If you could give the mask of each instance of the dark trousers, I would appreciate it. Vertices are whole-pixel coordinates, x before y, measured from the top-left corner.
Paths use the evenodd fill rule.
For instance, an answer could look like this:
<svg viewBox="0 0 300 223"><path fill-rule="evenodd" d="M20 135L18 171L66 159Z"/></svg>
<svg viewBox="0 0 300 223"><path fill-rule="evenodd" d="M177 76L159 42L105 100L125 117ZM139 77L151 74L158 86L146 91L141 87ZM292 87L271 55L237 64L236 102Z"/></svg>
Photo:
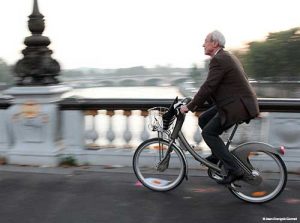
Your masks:
<svg viewBox="0 0 300 223"><path fill-rule="evenodd" d="M230 173L236 173L240 171L240 168L234 159L234 158L227 148L226 148L225 144L221 138L219 137L224 131L221 124L221 120L218 113L216 106L213 106L213 107L209 109L205 112L199 117L199 121L198 123L202 130L202 136L207 145L209 146L212 152L212 154L222 161L227 172Z"/></svg>

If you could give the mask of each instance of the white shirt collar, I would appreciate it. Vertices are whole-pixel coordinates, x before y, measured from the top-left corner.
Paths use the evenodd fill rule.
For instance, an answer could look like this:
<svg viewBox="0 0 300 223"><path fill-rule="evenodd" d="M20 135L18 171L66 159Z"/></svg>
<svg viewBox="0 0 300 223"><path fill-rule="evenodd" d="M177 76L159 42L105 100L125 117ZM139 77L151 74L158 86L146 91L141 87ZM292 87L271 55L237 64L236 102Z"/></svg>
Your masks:
<svg viewBox="0 0 300 223"><path fill-rule="evenodd" d="M216 52L214 53L213 57L217 55L216 54L223 48L220 48L222 47L218 48Z"/></svg>

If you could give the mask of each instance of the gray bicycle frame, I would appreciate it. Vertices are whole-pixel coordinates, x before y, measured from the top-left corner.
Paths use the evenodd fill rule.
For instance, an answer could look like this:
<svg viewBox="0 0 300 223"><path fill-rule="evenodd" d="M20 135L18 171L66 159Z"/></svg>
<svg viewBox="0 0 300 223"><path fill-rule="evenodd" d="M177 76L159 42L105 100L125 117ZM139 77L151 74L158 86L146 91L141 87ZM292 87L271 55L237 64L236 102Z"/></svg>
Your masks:
<svg viewBox="0 0 300 223"><path fill-rule="evenodd" d="M176 123L174 129L169 137L171 138L171 141L168 149L167 154L171 152L171 148L174 143L176 147L182 150L181 146L176 146L175 141L175 139L179 139L184 148L182 149L188 151L194 158L194 159L198 161L202 164L216 171L221 172L221 169L216 165L208 161L204 158L199 155L190 145L186 139L184 135L181 130L183 124L185 119L185 114L178 113ZM230 144L239 124L236 124L226 144L226 148L228 149Z"/></svg>
<svg viewBox="0 0 300 223"><path fill-rule="evenodd" d="M220 172L222 170L216 165L211 163L204 158L199 155L190 145L183 134L182 131L179 131L178 135L178 139L179 139L182 145L183 147L184 145L184 150L187 150L194 158L196 160L200 162L204 165L216 171ZM173 143L171 142L171 144L175 144ZM179 148L183 149L180 147L179 147Z"/></svg>

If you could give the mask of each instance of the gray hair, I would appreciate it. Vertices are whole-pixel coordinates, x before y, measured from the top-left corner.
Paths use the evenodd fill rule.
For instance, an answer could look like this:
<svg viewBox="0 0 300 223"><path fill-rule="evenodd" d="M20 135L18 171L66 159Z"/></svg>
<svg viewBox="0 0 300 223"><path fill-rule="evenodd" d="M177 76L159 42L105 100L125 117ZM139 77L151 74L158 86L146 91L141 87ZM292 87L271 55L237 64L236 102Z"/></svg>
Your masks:
<svg viewBox="0 0 300 223"><path fill-rule="evenodd" d="M216 30L210 33L210 35L211 41L216 42L220 45L219 46L224 48L225 46L225 38L224 36L220 31Z"/></svg>

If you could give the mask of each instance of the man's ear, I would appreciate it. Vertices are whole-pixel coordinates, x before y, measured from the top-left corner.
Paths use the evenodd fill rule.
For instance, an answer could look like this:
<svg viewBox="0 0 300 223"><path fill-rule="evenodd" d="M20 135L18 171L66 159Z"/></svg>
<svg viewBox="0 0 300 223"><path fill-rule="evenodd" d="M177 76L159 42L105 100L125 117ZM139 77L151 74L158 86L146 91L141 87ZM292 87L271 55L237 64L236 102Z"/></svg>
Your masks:
<svg viewBox="0 0 300 223"><path fill-rule="evenodd" d="M218 48L219 47L219 43L215 41L213 42L211 43L213 43L213 47Z"/></svg>

